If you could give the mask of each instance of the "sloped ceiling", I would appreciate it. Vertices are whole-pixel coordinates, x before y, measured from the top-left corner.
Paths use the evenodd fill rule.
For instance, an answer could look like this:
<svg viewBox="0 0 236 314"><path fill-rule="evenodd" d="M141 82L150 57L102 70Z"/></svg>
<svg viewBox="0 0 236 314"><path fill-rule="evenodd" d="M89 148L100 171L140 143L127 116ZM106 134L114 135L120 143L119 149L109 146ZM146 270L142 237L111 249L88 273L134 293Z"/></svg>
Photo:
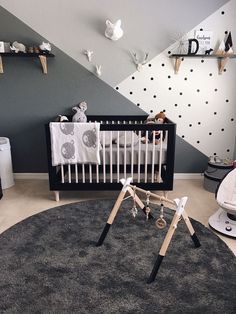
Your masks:
<svg viewBox="0 0 236 314"><path fill-rule="evenodd" d="M102 65L102 79L110 85L115 86L122 81L136 69L130 55L130 51L136 51L141 57L145 51L149 52L149 60L157 55L177 39L179 35L185 33L228 1L224 0L150 0L146 1L140 0L121 0L117 1L107 0L91 0L87 1L79 0L51 0L46 2L31 0L0 0L1 5L24 22L30 27L88 69L90 71L94 71L95 64ZM124 31L124 35L118 42L112 42L104 36L106 18L115 21L121 18ZM94 51L93 63L89 63L82 51L89 48Z"/></svg>

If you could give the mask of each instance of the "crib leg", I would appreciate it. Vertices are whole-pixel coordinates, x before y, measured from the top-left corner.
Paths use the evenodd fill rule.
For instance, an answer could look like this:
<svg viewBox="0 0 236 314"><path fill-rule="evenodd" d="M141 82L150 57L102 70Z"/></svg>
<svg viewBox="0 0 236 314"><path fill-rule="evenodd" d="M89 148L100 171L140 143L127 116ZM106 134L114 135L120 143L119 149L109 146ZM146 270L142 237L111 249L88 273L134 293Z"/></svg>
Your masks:
<svg viewBox="0 0 236 314"><path fill-rule="evenodd" d="M54 191L55 199L56 202L59 202L60 200L59 191Z"/></svg>

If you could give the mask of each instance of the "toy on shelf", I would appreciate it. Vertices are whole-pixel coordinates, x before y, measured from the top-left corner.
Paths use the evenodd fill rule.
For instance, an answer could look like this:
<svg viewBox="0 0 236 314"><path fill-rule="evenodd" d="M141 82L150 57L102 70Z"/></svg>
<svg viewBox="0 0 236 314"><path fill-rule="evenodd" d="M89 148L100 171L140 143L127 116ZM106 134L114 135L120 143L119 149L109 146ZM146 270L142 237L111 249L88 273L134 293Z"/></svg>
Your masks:
<svg viewBox="0 0 236 314"><path fill-rule="evenodd" d="M161 214L156 223L157 227L162 229L166 226L166 222L163 217L163 213L164 207L163 203L174 205L175 209L175 213L163 242L156 261L147 282L150 283L154 281L156 277L158 271L178 224L182 217L189 231L191 237L194 243L195 247L199 247L200 243L193 228L193 227L185 210L185 206L188 198L187 197L183 197L179 199L171 200L165 197L163 197L145 190L136 186L131 185L132 180L131 176L130 178L120 180L123 186L121 191L111 211L106 224L103 230L97 243L97 247L102 245L117 214L123 201L130 197L125 197L127 191L133 199L134 203L131 212L133 213L135 207L135 215L133 215L135 217L137 212L136 209L136 204L141 208L146 216L146 220L149 221L153 217L151 214L151 210L149 206L150 202L150 197L157 199L161 202ZM145 193L146 195L146 207L138 196L136 192Z"/></svg>
<svg viewBox="0 0 236 314"><path fill-rule="evenodd" d="M81 122L86 123L87 121L87 115L86 117L85 112L87 109L87 103L84 101L81 102L77 105L72 108L72 111L75 112L75 113L72 118L72 122Z"/></svg>

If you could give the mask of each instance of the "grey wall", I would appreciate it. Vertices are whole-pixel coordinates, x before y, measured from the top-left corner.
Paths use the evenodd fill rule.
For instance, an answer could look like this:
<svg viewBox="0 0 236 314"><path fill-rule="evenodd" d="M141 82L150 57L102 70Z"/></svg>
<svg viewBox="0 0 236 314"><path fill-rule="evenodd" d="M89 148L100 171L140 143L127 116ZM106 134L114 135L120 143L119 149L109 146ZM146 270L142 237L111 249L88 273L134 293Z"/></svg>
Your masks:
<svg viewBox="0 0 236 314"><path fill-rule="evenodd" d="M0 135L9 137L11 141L14 172L46 172L46 152L44 130L44 123L59 114L68 114L72 106L82 100L86 100L89 106L88 114L139 114L143 113L138 107L116 92L110 85L114 87L122 80L135 70L129 55L130 49L138 52L149 51L151 59L175 40L179 33L185 33L191 28L228 1L224 0L177 0L173 1L153 0L146 2L141 0L119 1L97 0L81 1L51 0L44 5L38 1L22 0L0 0L0 4L22 20L19 20L3 8L0 8L0 40L11 41L17 40L29 45L40 43L43 39L38 33L44 36L45 40L54 44L53 51L57 57L48 60L48 75L43 75L38 59L9 58L3 60L5 73L0 76L0 116L1 120ZM190 145L178 137L176 151L176 172L200 172L204 169L207 157L200 153ZM119 42L112 42L104 37L105 26L104 22L107 18L115 20L121 17L125 34ZM88 63L82 51L85 47L94 50L93 64ZM92 74L94 64L103 64L103 74L100 80Z"/></svg>
<svg viewBox="0 0 236 314"><path fill-rule="evenodd" d="M3 57L4 73L0 75L0 118L1 122L0 129L0 136L9 137L11 142L13 163L14 172L47 172L45 137L44 130L44 124L55 117L59 114L71 114L71 107L84 99L88 104L88 109L87 114L102 114L106 115L113 114L117 115L122 114L131 115L144 114L144 112L101 80L88 71L78 63L55 47L53 47L53 53L55 53L55 58L48 59L48 74L44 76L38 59L12 57L6 58ZM5 10L0 7L0 40L12 42L16 40L28 43L29 45L41 43L43 38L33 31L27 26Z"/></svg>
<svg viewBox="0 0 236 314"><path fill-rule="evenodd" d="M180 34L183 35L229 0L150 0L146 1L142 0L90 0L86 1L82 0L73 1L61 0L52 0L42 3L42 1L22 0L0 0L0 4L54 44L81 64L91 71L94 70L92 64L88 63L85 57L82 53L82 49L89 48L94 51L93 63L101 64L103 68L103 74L101 78L103 80L113 87L122 81L129 75L135 71L135 67L130 56L130 51L136 51L142 57L144 51L148 51L150 60L171 44L176 41ZM106 18L115 21L120 18L122 21L122 27L124 30L124 35L118 42L112 42L104 36Z"/></svg>

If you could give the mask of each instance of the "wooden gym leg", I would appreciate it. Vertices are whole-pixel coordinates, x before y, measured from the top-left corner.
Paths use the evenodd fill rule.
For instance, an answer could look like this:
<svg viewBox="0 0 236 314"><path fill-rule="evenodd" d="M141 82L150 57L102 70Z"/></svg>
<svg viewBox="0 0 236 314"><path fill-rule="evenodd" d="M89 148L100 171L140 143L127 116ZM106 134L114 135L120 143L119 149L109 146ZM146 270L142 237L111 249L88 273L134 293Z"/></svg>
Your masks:
<svg viewBox="0 0 236 314"><path fill-rule="evenodd" d="M201 245L199 240L198 237L197 237L194 229L187 214L185 210L182 212L182 216L187 227L190 233L192 239L196 248L200 247Z"/></svg>
<svg viewBox="0 0 236 314"><path fill-rule="evenodd" d="M147 283L151 283L155 280L156 276L169 245L179 221L181 216L184 209L184 207L187 201L187 197L184 197L179 200L178 201L178 207L175 214L173 218L170 226L164 240L160 250L156 261L154 265L148 280Z"/></svg>
<svg viewBox="0 0 236 314"><path fill-rule="evenodd" d="M106 224L100 237L96 245L97 246L101 246L103 243L110 228L110 227L114 220L116 216L121 204L126 193L126 189L124 190L122 189L111 212Z"/></svg>
<svg viewBox="0 0 236 314"><path fill-rule="evenodd" d="M0 54L0 72L1 74L4 73L2 60L2 56Z"/></svg>

